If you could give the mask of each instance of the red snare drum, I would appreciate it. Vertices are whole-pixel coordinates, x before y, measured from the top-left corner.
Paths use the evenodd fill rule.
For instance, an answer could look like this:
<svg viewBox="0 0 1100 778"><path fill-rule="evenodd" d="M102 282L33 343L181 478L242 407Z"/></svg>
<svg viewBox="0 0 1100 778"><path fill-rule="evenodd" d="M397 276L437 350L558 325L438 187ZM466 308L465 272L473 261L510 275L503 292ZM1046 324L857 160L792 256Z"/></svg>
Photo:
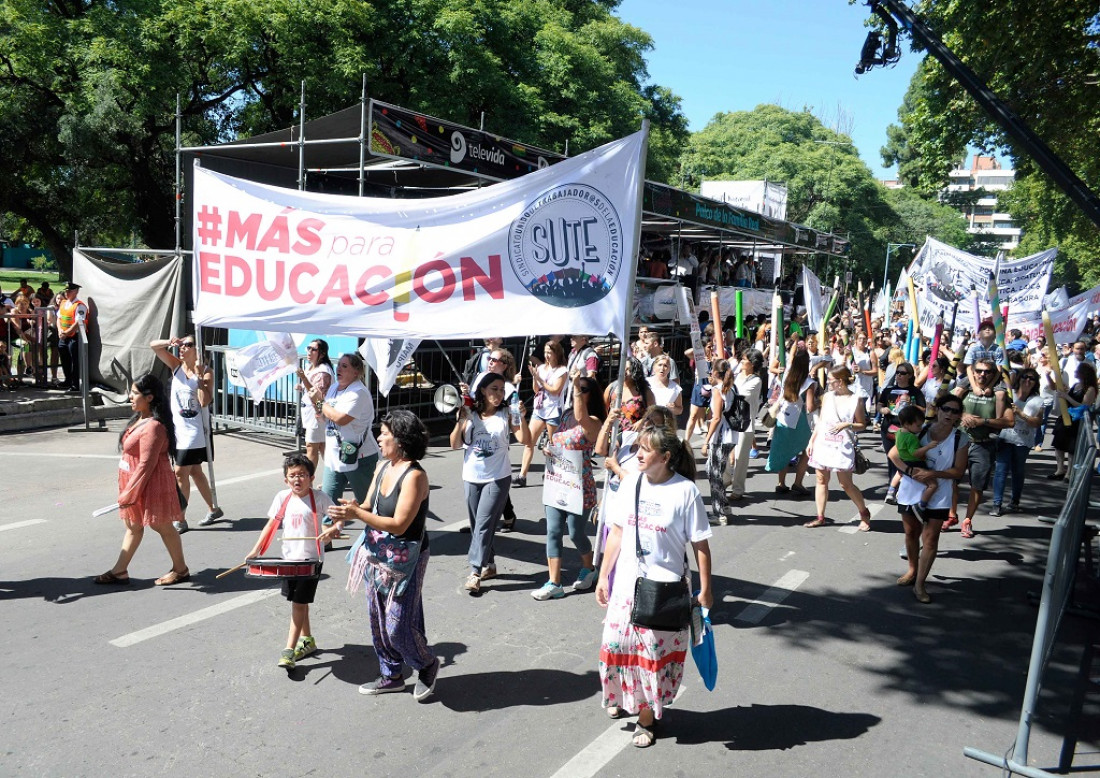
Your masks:
<svg viewBox="0 0 1100 778"><path fill-rule="evenodd" d="M318 579L320 575L321 561L295 560L286 560L278 558L264 558L260 557L246 560L247 564L245 575L249 577L281 579Z"/></svg>

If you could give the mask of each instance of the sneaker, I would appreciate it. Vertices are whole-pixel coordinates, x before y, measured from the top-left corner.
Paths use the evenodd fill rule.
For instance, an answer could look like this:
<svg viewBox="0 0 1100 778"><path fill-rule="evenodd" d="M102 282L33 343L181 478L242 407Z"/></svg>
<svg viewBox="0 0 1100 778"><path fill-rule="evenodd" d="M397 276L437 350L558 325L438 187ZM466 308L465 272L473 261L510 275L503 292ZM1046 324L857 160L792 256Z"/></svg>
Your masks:
<svg viewBox="0 0 1100 778"><path fill-rule="evenodd" d="M464 585L465 590L471 595L476 595L480 593L480 576L476 573L471 573L467 578Z"/></svg>
<svg viewBox="0 0 1100 778"><path fill-rule="evenodd" d="M417 681L414 687L413 698L418 702L423 702L433 695L440 666L440 661L437 657L432 664L418 672L418 676Z"/></svg>
<svg viewBox="0 0 1100 778"><path fill-rule="evenodd" d="M289 670L295 669L295 649L284 649L281 653L280 658L278 662L278 666Z"/></svg>
<svg viewBox="0 0 1100 778"><path fill-rule="evenodd" d="M538 601L544 601L552 599L559 599L565 596L564 588L559 584L548 581L539 589L531 593L531 596Z"/></svg>
<svg viewBox="0 0 1100 778"><path fill-rule="evenodd" d="M514 488L524 488L527 484L527 480L526 476L514 476L512 479L511 486Z"/></svg>
<svg viewBox="0 0 1100 778"><path fill-rule="evenodd" d="M403 692L406 687L406 683L403 677L391 678L385 676L381 676L374 681L359 686L359 693L367 695L377 695L391 693Z"/></svg>
<svg viewBox="0 0 1100 778"><path fill-rule="evenodd" d="M186 520L174 521L173 525L179 534L183 534L189 531L189 527Z"/></svg>
<svg viewBox="0 0 1100 778"><path fill-rule="evenodd" d="M1019 505L1015 503L1008 505L1005 509L1005 513L1019 513Z"/></svg>
<svg viewBox="0 0 1100 778"><path fill-rule="evenodd" d="M889 488L885 496L884 501L886 504L893 505L897 505L897 491L893 488Z"/></svg>
<svg viewBox="0 0 1100 778"><path fill-rule="evenodd" d="M582 568L579 572L576 580L572 586L572 591L584 591L593 587L595 583L597 575L597 571L593 568Z"/></svg>
<svg viewBox="0 0 1100 778"><path fill-rule="evenodd" d="M224 516L224 511L219 507L215 507L212 511L208 512L204 518L199 523L200 526L208 526Z"/></svg>
<svg viewBox="0 0 1100 778"><path fill-rule="evenodd" d="M749 456L750 459L755 459L759 458L760 454L759 450L755 447L750 449Z"/></svg>
<svg viewBox="0 0 1100 778"><path fill-rule="evenodd" d="M995 517L1000 517L1004 515L1004 512L1001 505L994 504L990 510L989 515Z"/></svg>
<svg viewBox="0 0 1100 778"><path fill-rule="evenodd" d="M497 569L495 565L489 565L482 568L480 574L480 581L489 580L498 576Z"/></svg>
<svg viewBox="0 0 1100 778"><path fill-rule="evenodd" d="M907 550L904 545L899 551L899 555L900 559L904 560L908 560Z"/></svg>
<svg viewBox="0 0 1100 778"><path fill-rule="evenodd" d="M296 647L293 652L293 657L295 661L299 661L317 651L317 647L314 637L310 636L304 636L299 639Z"/></svg>

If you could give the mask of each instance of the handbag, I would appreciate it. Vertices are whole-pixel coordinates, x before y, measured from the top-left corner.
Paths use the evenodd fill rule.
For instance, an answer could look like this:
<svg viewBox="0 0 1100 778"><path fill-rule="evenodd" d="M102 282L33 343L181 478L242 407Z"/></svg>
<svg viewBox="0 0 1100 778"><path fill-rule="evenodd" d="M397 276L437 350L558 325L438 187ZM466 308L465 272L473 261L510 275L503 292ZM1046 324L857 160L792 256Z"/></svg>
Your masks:
<svg viewBox="0 0 1100 778"><path fill-rule="evenodd" d="M689 625L691 617L691 596L686 578L682 577L678 581L664 582L649 579L640 574L635 583L633 604L631 614L631 622L634 626L666 631L681 631ZM635 501L635 530L636 554L640 565L645 561L640 541L640 519L639 512L641 483L645 475L639 474L636 486ZM685 552L685 568L687 571L687 556Z"/></svg>
<svg viewBox="0 0 1100 778"><path fill-rule="evenodd" d="M869 469L870 465L869 461L856 444L854 451L854 470L855 474L860 475L864 474Z"/></svg>
<svg viewBox="0 0 1100 778"><path fill-rule="evenodd" d="M359 451L363 443L355 443L343 440L337 428L333 433L336 439L338 458L340 462L346 465L352 465L356 464L359 458Z"/></svg>
<svg viewBox="0 0 1100 778"><path fill-rule="evenodd" d="M762 420L764 427L770 429L776 427L779 402L777 401L774 405L769 406Z"/></svg>

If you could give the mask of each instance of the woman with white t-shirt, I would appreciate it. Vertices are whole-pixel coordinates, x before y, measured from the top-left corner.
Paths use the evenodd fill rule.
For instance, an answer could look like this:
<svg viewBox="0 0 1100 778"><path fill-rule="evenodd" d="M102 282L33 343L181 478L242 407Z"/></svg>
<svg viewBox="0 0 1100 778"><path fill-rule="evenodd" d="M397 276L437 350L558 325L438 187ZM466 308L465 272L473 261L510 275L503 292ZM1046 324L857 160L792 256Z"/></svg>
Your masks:
<svg viewBox="0 0 1100 778"><path fill-rule="evenodd" d="M563 411L563 394L568 378L568 369L565 363L565 355L562 346L557 341L547 341L544 347L544 362L538 364L532 358L527 365L532 377L532 388L535 394L534 404L530 425L531 436L528 444L524 448L520 473L512 481L512 485L521 488L526 486L527 475L533 458L534 447L545 429L551 437L560 425Z"/></svg>
<svg viewBox="0 0 1100 778"><path fill-rule="evenodd" d="M869 414L873 409L875 399L874 386L874 381L878 371L873 351L868 348L868 342L866 334L861 333L856 335L850 354L850 368L856 379L854 391L865 398L865 409Z"/></svg>
<svg viewBox="0 0 1100 778"><path fill-rule="evenodd" d="M946 394L937 399L935 420L920 435L921 446L931 443L939 444L925 455L925 467L910 464L901 459L896 446L889 448L888 457L903 475L897 496L899 512L902 516L908 565L907 572L896 581L899 586L913 586L915 596L920 603L932 602L925 588L926 580L936 556L942 527L951 512L953 484L967 473L970 438L957 428L963 412L962 400L952 394ZM917 510L925 487L938 482L938 486L926 509Z"/></svg>
<svg viewBox="0 0 1100 778"><path fill-rule="evenodd" d="M665 353L655 359L653 363L653 373L648 379L648 385L653 394L655 404L669 407L678 417L682 412L683 406L681 385L676 381L671 380L672 362L671 357Z"/></svg>
<svg viewBox="0 0 1100 778"><path fill-rule="evenodd" d="M511 424L508 406L505 402L505 381L502 375L490 371L480 374L470 385L474 408L460 407L456 415L456 423L450 434L450 443L453 449L465 449L462 473L471 534L468 561L471 570L464 584L466 590L471 596L480 594L481 582L497 575L493 545L498 521L503 512L511 484L511 468L508 456L509 434L515 432L520 443L527 445L530 439L530 430L521 406L519 425Z"/></svg>
<svg viewBox="0 0 1100 778"><path fill-rule="evenodd" d="M307 347L308 369L297 371L300 382L299 389L302 394L300 415L306 447L306 455L316 468L325 448L326 425L320 423L313 405L306 392L306 387L311 386L318 388L322 396L326 395L336 375L328 352L329 348L327 342L321 339L315 339Z"/></svg>
<svg viewBox="0 0 1100 778"><path fill-rule="evenodd" d="M820 527L826 524L825 508L828 503L830 475L835 472L842 488L858 509L860 520L858 531L870 531L870 513L861 493L852 480L855 463L856 432L865 429L867 425L863 398L851 391L851 371L843 365L829 371L829 391L823 396L821 414L812 433L807 449L810 465L816 470L816 518L803 525L808 528Z"/></svg>
<svg viewBox="0 0 1100 778"><path fill-rule="evenodd" d="M755 348L744 351L741 356L740 368L734 380L734 387L740 396L744 397L749 405L750 426L743 432L739 434L732 456L732 470L729 487L729 497L731 501L743 499L746 487L748 461L755 442L755 428L764 390L764 381L767 376L763 354Z"/></svg>
<svg viewBox="0 0 1100 778"><path fill-rule="evenodd" d="M730 464L730 455L739 437L739 433L731 429L724 415L726 409L734 399L734 370L730 360L720 359L713 363L711 375L711 418L702 449L707 465L707 474L711 492L711 506L716 522L726 526L732 513L730 501L725 492L724 475Z"/></svg>
<svg viewBox="0 0 1100 778"><path fill-rule="evenodd" d="M323 397L317 387L311 385L307 390L319 420L324 422L326 431L324 455L325 472L321 490L337 504L345 489L350 486L358 504L364 501L373 478L379 451L375 437L372 433L375 411L372 398L366 383L366 366L359 353L349 352L340 357L336 369L336 380Z"/></svg>
<svg viewBox="0 0 1100 778"><path fill-rule="evenodd" d="M190 496L192 480L209 509L199 526L207 526L223 516L223 512L215 503L208 479L202 467L207 460L207 436L211 428L209 410L213 395L213 373L202 361L193 335L180 338L153 341L150 345L158 359L172 370L172 380L169 389L169 402L174 423L176 448L175 473L178 486L184 498L184 513ZM185 517L173 523L179 533L189 531ZM178 348L178 357L171 352L170 348Z"/></svg>
<svg viewBox="0 0 1100 778"><path fill-rule="evenodd" d="M706 608L712 607L710 538L711 533L701 495L695 484L695 463L689 448L671 431L653 426L639 435L638 475L627 477L609 506L607 518L611 528L597 586L597 601L607 608L601 644L599 668L603 690L602 703L611 718L617 718L623 713L639 715L632 740L634 746L645 748L655 743L656 722L662 718L665 706L671 705L679 688L690 641L687 626L675 632L636 626L631 621L635 585L627 585L640 577L660 581L675 581L690 574L685 553L689 544L694 549L699 573L699 603ZM609 576L614 567L618 585L610 589ZM637 547L643 549L643 559L638 558Z"/></svg>

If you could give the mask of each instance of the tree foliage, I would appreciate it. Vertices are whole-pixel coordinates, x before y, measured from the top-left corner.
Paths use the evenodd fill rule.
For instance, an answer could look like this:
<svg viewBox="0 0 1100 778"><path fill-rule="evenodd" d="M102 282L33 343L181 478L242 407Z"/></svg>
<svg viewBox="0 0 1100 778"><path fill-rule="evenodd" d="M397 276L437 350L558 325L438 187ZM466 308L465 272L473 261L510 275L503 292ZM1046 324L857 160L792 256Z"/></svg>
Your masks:
<svg viewBox="0 0 1100 778"><path fill-rule="evenodd" d="M770 180L788 185L788 220L850 237L854 272L868 278L881 278L887 243L914 243L920 246L928 235L964 248L971 246L964 219L954 210L906 190L889 191L875 181L869 168L861 161L849 137L829 129L809 111L794 112L774 105L760 105L755 110L717 114L704 129L694 134L681 162L681 176L670 183L696 188L704 180Z"/></svg>
<svg viewBox="0 0 1100 778"><path fill-rule="evenodd" d="M0 211L24 234L37 233L64 262L75 229L83 242L128 243L132 231L153 248L175 245L172 195L175 99L181 94L186 146L231 139L292 125L297 117L301 80L306 82L307 116L317 117L358 101L363 73L371 96L477 127L484 111L487 129L534 144L575 153L637 130L644 116L653 120L649 175L668 177L688 133L677 99L668 89L648 83L644 56L652 44L648 34L615 18L616 0L138 0L6 0L0 8Z"/></svg>
<svg viewBox="0 0 1100 778"><path fill-rule="evenodd" d="M1018 114L1094 191L1100 188L1100 158L1093 149L1100 125L1100 88L1090 82L1100 70L1100 50L1097 45L1100 21L1095 4L1068 0L1022 0L1012 3L978 3L959 0L923 0L913 9L986 84ZM1099 280L1094 258L1100 245L1100 229L1082 215L995 122L990 119L939 64L929 56L918 68L899 112L900 125L892 128L882 157L887 165L897 161L901 179L927 193L944 187L950 168L964 158L971 146L987 152L1006 150L1018 174L1013 192L999 199L1025 233L1017 255L1059 244L1062 254L1056 269L1056 282L1092 283Z"/></svg>

